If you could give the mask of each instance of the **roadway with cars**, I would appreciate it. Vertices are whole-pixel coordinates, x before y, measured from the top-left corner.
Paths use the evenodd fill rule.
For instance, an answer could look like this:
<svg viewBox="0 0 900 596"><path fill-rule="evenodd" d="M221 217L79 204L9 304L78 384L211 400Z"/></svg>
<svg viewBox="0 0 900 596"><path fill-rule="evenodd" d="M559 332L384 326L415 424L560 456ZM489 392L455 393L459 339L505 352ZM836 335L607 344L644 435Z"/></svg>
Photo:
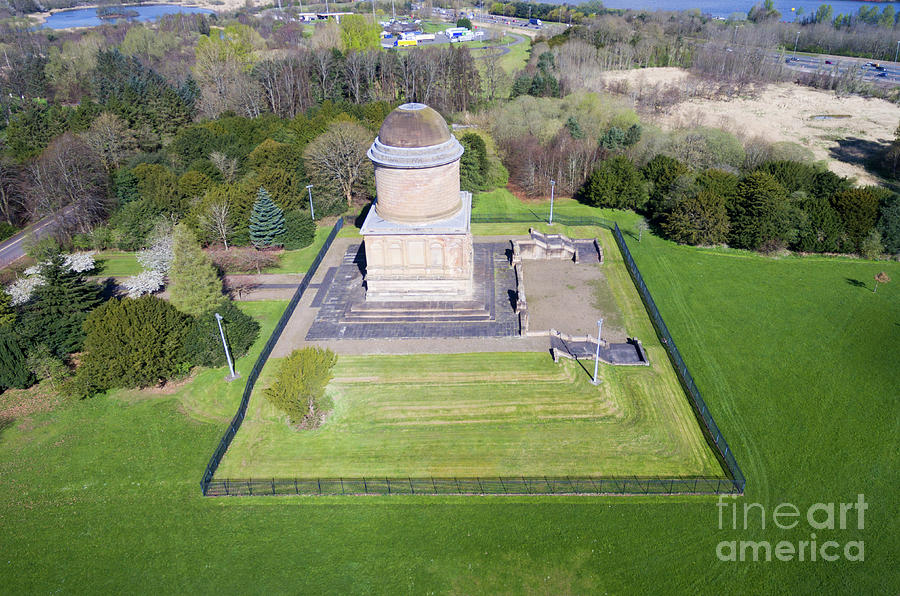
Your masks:
<svg viewBox="0 0 900 596"><path fill-rule="evenodd" d="M823 72L844 73L851 68L860 68L864 79L871 82L890 85L900 85L900 63L892 62L882 62L876 63L869 60L836 56L798 54L786 53L782 56L781 54L775 55L778 59L783 59L790 68L807 72ZM874 65L879 64L879 69Z"/></svg>

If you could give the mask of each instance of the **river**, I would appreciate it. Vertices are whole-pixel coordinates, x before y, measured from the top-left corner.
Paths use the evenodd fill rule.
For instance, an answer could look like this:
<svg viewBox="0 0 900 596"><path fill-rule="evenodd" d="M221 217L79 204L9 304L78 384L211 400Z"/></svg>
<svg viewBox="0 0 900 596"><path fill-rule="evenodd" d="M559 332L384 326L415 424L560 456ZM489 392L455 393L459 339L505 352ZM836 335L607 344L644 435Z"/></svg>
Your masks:
<svg viewBox="0 0 900 596"><path fill-rule="evenodd" d="M115 21L115 19L99 19L96 8L67 10L56 12L49 16L42 25L44 28L61 29L80 27L92 27ZM211 10L196 7L167 4L148 5L124 5L124 9L137 12L138 16L127 20L152 21L169 14L182 13L198 13L213 14Z"/></svg>
<svg viewBox="0 0 900 596"><path fill-rule="evenodd" d="M714 16L727 18L734 13L741 13L745 15L756 2L752 0L728 0L724 1L714 0L602 0L605 7L610 8L623 8L654 10L678 10L699 9L702 13ZM830 4L833 8L835 14L856 14L861 6L874 6L881 10L885 5L892 4L896 10L900 13L900 2L866 2L840 1L824 2L820 0L774 0L775 8L782 13L782 20L793 20L796 16L798 11L802 9L801 18L815 13L818 7L823 4Z"/></svg>

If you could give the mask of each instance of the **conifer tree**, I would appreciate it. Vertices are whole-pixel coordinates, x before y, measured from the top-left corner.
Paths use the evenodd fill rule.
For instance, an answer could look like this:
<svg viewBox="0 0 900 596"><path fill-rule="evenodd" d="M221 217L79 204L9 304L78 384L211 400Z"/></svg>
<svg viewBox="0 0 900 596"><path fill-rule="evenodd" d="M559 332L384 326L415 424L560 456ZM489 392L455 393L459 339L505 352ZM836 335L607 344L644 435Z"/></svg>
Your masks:
<svg viewBox="0 0 900 596"><path fill-rule="evenodd" d="M222 299L222 283L210 259L202 250L194 234L183 223L175 226L173 252L173 260L169 273L170 283L170 301L181 312L194 316L198 316L214 308Z"/></svg>
<svg viewBox="0 0 900 596"><path fill-rule="evenodd" d="M249 232L251 241L257 249L267 248L273 246L281 246L285 227L284 213L274 202L269 194L264 188L260 187L257 195L257 199L253 206L250 218Z"/></svg>
<svg viewBox="0 0 900 596"><path fill-rule="evenodd" d="M16 327L24 341L24 345L46 344L53 355L64 358L69 354L80 349L84 338L83 323L88 314L102 302L100 286L87 280L82 273L71 270L66 264L65 257L57 254L41 266L40 274L44 282L34 289L32 298L23 311L20 322Z"/></svg>
<svg viewBox="0 0 900 596"><path fill-rule="evenodd" d="M17 337L9 330L0 330L0 391L9 388L25 388L31 385L35 379L26 366L26 358Z"/></svg>

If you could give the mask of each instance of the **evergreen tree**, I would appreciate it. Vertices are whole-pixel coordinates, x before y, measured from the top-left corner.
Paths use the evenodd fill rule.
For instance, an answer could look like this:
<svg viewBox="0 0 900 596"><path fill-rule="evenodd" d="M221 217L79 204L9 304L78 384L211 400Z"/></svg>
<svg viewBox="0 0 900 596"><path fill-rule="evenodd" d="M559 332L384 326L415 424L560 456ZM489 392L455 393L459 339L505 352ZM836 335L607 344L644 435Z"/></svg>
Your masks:
<svg viewBox="0 0 900 596"><path fill-rule="evenodd" d="M16 318L16 314L12 304L12 297L5 291L0 288L0 328L4 328L11 327Z"/></svg>
<svg viewBox="0 0 900 596"><path fill-rule="evenodd" d="M253 206L250 218L250 224L249 229L251 242L258 249L281 245L285 227L284 213L274 202L269 194L264 188L260 187L257 194L257 199Z"/></svg>
<svg viewBox="0 0 900 596"><path fill-rule="evenodd" d="M34 382L34 378L26 365L26 357L20 345L18 337L9 329L1 329L0 334L0 391L9 388L26 388Z"/></svg>
<svg viewBox="0 0 900 596"><path fill-rule="evenodd" d="M81 398L114 387L144 387L172 377L186 370L182 349L189 319L168 302L154 296L144 296L137 299L124 298L111 300L91 313L84 325L87 335L83 360L76 376L76 384L82 391Z"/></svg>
<svg viewBox="0 0 900 596"><path fill-rule="evenodd" d="M695 245L705 245L720 244L726 242L729 225L729 221L723 198L708 191L701 192L680 202L667 217L661 227L668 237L677 242Z"/></svg>
<svg viewBox="0 0 900 596"><path fill-rule="evenodd" d="M485 179L488 167L487 151L485 143L480 135L473 133L463 135L460 141L465 150L460 161L460 186L462 190L474 192L485 189Z"/></svg>
<svg viewBox="0 0 900 596"><path fill-rule="evenodd" d="M183 347L184 361L194 365L213 367L225 365L226 360L215 313L221 314L223 326L232 356L235 360L245 355L259 334L259 323L239 309L232 300L223 300L215 309L193 319L187 329Z"/></svg>
<svg viewBox="0 0 900 596"><path fill-rule="evenodd" d="M565 126L568 130L572 138L578 140L583 139L585 135L580 126L575 116L569 116L565 124Z"/></svg>
<svg viewBox="0 0 900 596"><path fill-rule="evenodd" d="M308 211L294 210L290 210L285 213L285 233L283 237L284 248L288 250L294 250L304 248L312 244L315 238L316 230L316 224L312 219Z"/></svg>
<svg viewBox="0 0 900 596"><path fill-rule="evenodd" d="M44 343L54 355L64 358L69 354L80 349L84 338L83 323L90 312L101 303L101 288L97 284L87 281L83 274L73 271L66 266L64 257L57 254L41 267L40 274L44 283L36 287L29 302L23 310L17 329L24 341L24 345L31 346Z"/></svg>
<svg viewBox="0 0 900 596"><path fill-rule="evenodd" d="M293 424L299 424L308 428L315 428L332 407L331 401L325 393L326 386L333 377L333 368L338 358L331 350L314 347L307 347L295 351L283 360L276 374L274 383L265 391L265 396L273 405L287 414Z"/></svg>
<svg viewBox="0 0 900 596"><path fill-rule="evenodd" d="M771 174L757 171L747 175L738 183L735 201L730 207L732 230L728 242L735 247L756 250L775 244L792 240L794 220L786 192Z"/></svg>
<svg viewBox="0 0 900 596"><path fill-rule="evenodd" d="M825 198L812 196L801 200L799 204L801 210L797 240L794 247L801 251L808 252L838 252L841 248L841 240L844 234L843 225L840 217Z"/></svg>
<svg viewBox="0 0 900 596"><path fill-rule="evenodd" d="M577 200L592 206L625 209L641 209L647 202L647 186L640 172L634 165L632 161L623 155L619 155L601 163L588 178L578 193Z"/></svg>
<svg viewBox="0 0 900 596"><path fill-rule="evenodd" d="M222 299L222 285L215 268L208 257L202 250L195 236L185 224L177 224L174 233L173 260L169 273L170 283L170 299L172 304L181 311L190 315L197 316L213 309Z"/></svg>
<svg viewBox="0 0 900 596"><path fill-rule="evenodd" d="M641 173L648 183L649 191L649 199L647 205L647 211L652 221L659 222L674 206L674 202L669 200L669 193L678 178L691 172L688 166L676 159L663 154L658 154L641 169Z"/></svg>
<svg viewBox="0 0 900 596"><path fill-rule="evenodd" d="M847 238L845 249L852 251L860 249L863 241L869 233L875 226L878 217L879 203L879 193L877 187L871 187L855 188L836 193L831 199L831 205L841 217Z"/></svg>
<svg viewBox="0 0 900 596"><path fill-rule="evenodd" d="M878 228L882 236L882 240L885 250L891 254L896 254L900 253L900 196L894 195L893 197L886 200L882 203Z"/></svg>

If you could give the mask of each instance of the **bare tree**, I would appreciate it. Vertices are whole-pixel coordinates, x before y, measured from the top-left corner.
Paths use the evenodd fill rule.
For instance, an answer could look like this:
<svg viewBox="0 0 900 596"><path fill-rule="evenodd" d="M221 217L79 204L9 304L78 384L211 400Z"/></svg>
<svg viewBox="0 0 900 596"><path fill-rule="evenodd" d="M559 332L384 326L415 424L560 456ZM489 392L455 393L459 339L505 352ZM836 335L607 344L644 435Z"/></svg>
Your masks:
<svg viewBox="0 0 900 596"><path fill-rule="evenodd" d="M111 112L104 112L95 119L88 130L81 134L81 137L89 148L97 155L107 172L112 172L136 147L137 143L135 138L123 120Z"/></svg>
<svg viewBox="0 0 900 596"><path fill-rule="evenodd" d="M110 206L107 189L107 175L97 155L78 137L71 133L65 133L50 143L40 156L28 166L29 180L29 210L34 220L56 213L60 220L62 233L74 229L81 232L89 231L91 226L105 217Z"/></svg>
<svg viewBox="0 0 900 596"><path fill-rule="evenodd" d="M229 206L228 202L224 197L210 201L205 207L199 218L199 222L204 231L222 240L226 251L228 250L228 239L233 231L230 219Z"/></svg>
<svg viewBox="0 0 900 596"><path fill-rule="evenodd" d="M237 158L228 158L223 152L212 152L209 158L215 167L219 170L226 182L230 183L234 182L237 172Z"/></svg>
<svg viewBox="0 0 900 596"><path fill-rule="evenodd" d="M312 141L303 152L309 173L317 182L317 186L335 186L346 200L349 208L354 193L372 170L371 162L365 154L372 141L372 133L358 124L351 122L334 122L327 131Z"/></svg>

